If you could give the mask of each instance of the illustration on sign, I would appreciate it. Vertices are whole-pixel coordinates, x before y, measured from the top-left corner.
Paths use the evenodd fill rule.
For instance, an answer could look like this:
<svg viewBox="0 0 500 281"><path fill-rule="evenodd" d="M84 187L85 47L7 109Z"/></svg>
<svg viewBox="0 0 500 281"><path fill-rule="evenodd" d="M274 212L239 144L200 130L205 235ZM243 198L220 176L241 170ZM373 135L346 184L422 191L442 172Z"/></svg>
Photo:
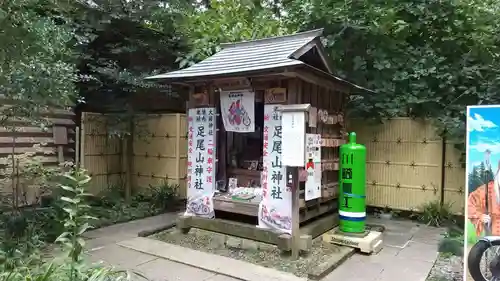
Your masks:
<svg viewBox="0 0 500 281"><path fill-rule="evenodd" d="M500 140L499 136L500 120L500 105L481 105L477 106L467 106L466 161L466 180L465 185L467 206L465 210L466 222L466 237L465 244L468 258L467 275L471 277L470 280L497 280L500 275L498 268L498 243L497 239L500 235Z"/></svg>
<svg viewBox="0 0 500 281"><path fill-rule="evenodd" d="M216 144L215 146L216 118L216 108L197 108L195 109L190 109L188 113L188 152L187 175L187 200L186 215L192 215L210 218L214 218L213 199L215 188Z"/></svg>
<svg viewBox="0 0 500 281"><path fill-rule="evenodd" d="M306 159L305 168L307 175L305 186L305 200L307 201L321 197L321 178L322 174L321 169L321 135L317 134L306 134Z"/></svg>
<svg viewBox="0 0 500 281"><path fill-rule="evenodd" d="M277 105L265 105L264 111L263 150L262 194L262 200L259 206L259 226L261 227L274 229L280 232L291 234L291 200L292 196L291 189L286 187L285 167L282 163L282 124L281 126L282 117L281 112L276 110Z"/></svg>
<svg viewBox="0 0 500 281"><path fill-rule="evenodd" d="M500 106L496 105L489 106L469 106L467 109L467 138L466 149L467 179L466 184L468 196L467 197L467 240L468 246L471 246L485 236L500 236L500 151L497 149L498 145L498 129L500 125Z"/></svg>
<svg viewBox="0 0 500 281"><path fill-rule="evenodd" d="M255 99L255 93L250 91L223 91L220 98L221 104L221 109L225 130L229 132L239 132L243 133L254 132L255 128L255 111L254 107Z"/></svg>

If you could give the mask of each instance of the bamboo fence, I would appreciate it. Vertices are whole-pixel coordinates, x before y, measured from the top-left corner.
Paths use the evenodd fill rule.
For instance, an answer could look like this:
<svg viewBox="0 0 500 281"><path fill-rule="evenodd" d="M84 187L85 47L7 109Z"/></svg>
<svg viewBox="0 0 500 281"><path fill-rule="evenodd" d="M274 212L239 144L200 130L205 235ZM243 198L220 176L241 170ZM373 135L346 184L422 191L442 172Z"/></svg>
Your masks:
<svg viewBox="0 0 500 281"><path fill-rule="evenodd" d="M367 149L367 204L371 206L405 210L420 210L424 204L435 200L452 204L452 211L457 214L464 214L465 192L465 170L460 162L460 154L451 143L444 142L430 122L414 120L407 118L395 118L378 125L362 120L352 120L349 124L349 130L357 133L359 143L364 144ZM180 185L180 196L185 199L186 193L187 145L187 123L185 114L151 114L138 119L135 123L136 130L133 141L132 166L127 170L127 142L109 137L106 126L106 115L85 112L82 119L82 146L82 163L92 176L92 192L99 192L112 185L124 185L129 178L134 189L160 185L166 183Z"/></svg>
<svg viewBox="0 0 500 281"><path fill-rule="evenodd" d="M110 133L111 129L110 124L111 114L90 113L86 112L82 116L82 165L92 177L90 188L91 192L97 194L113 186L124 188L128 186L136 191L151 186L157 186L165 184L172 184L179 185L179 196L184 199L186 192L187 139L187 126L185 114L151 114L135 116L131 132L133 136L131 142L125 138L114 137Z"/></svg>
<svg viewBox="0 0 500 281"><path fill-rule="evenodd" d="M465 169L460 161L460 152L454 148L452 143L444 142L430 122L425 120L415 120L408 118L395 118L376 125L365 120L351 120L348 129L357 133L357 141L367 147L367 173L366 177L367 199L367 205L379 207L386 207L403 210L420 210L425 203L435 201L451 204L453 213L464 214L465 194Z"/></svg>

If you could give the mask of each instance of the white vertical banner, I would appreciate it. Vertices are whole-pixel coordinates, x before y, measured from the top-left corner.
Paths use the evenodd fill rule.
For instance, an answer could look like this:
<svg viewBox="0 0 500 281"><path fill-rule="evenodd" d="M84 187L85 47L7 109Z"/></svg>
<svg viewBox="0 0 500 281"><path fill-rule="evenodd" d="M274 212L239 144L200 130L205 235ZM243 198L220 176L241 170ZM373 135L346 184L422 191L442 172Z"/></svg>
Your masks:
<svg viewBox="0 0 500 281"><path fill-rule="evenodd" d="M187 175L187 198L186 215L191 215L212 218L214 217L213 198L216 186L216 109L212 107L200 108L189 109L188 114L188 152Z"/></svg>
<svg viewBox="0 0 500 281"><path fill-rule="evenodd" d="M242 90L238 91L222 91L220 95L221 111L221 115L223 119L223 123L226 131L231 132L235 132L246 133L255 131L255 92L248 90Z"/></svg>
<svg viewBox="0 0 500 281"><path fill-rule="evenodd" d="M321 197L321 179L322 175L321 168L321 134L306 134L305 157L305 169L307 173L307 176L305 184L305 200L307 201Z"/></svg>
<svg viewBox="0 0 500 281"><path fill-rule="evenodd" d="M283 151L282 155L283 159L283 164L287 166L296 167L303 167L305 159L305 112L283 112L282 117L283 137L285 140L283 143Z"/></svg>
<svg viewBox="0 0 500 281"><path fill-rule="evenodd" d="M282 163L282 113L276 110L279 105L264 105L263 156L262 188L263 190L262 200L259 206L259 211L258 215L259 221L259 227L275 229L278 232L291 234L292 218L292 193L286 184L286 168Z"/></svg>

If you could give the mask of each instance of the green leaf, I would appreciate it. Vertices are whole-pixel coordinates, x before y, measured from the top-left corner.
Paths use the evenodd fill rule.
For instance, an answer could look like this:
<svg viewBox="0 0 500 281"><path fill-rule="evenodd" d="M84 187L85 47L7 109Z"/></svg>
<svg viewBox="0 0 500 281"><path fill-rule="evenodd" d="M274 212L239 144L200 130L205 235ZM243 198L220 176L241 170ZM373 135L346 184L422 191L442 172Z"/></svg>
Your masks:
<svg viewBox="0 0 500 281"><path fill-rule="evenodd" d="M84 175L84 178L79 181L78 182L79 185L82 186L83 186L89 183L91 179L91 177L87 175Z"/></svg>
<svg viewBox="0 0 500 281"><path fill-rule="evenodd" d="M75 191L74 188L70 187L71 186L63 185L61 183L60 188L61 188L67 191L73 192Z"/></svg>
<svg viewBox="0 0 500 281"><path fill-rule="evenodd" d="M79 227L77 234L80 235L81 235L89 229L92 227L87 223L85 223L85 224Z"/></svg>
<svg viewBox="0 0 500 281"><path fill-rule="evenodd" d="M75 216L76 215L76 211L70 208L63 208L64 211L71 216Z"/></svg>
<svg viewBox="0 0 500 281"><path fill-rule="evenodd" d="M69 203L73 204L77 204L78 200L77 199L73 199L68 197L64 197L64 196L60 198L61 200L66 202Z"/></svg>

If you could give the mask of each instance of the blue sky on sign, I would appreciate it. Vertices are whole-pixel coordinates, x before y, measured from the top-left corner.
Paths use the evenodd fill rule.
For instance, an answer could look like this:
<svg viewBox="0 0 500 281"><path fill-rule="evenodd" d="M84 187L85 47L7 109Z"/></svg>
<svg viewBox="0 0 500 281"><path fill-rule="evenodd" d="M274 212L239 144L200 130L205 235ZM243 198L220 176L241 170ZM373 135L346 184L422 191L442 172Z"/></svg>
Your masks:
<svg viewBox="0 0 500 281"><path fill-rule="evenodd" d="M471 171L473 167L479 165L485 158L485 151L487 150L491 151L490 161L494 174L497 170L500 159L500 105L496 105L492 106L484 106L468 107L467 124L468 138L469 136L467 151L467 161L468 171Z"/></svg>

